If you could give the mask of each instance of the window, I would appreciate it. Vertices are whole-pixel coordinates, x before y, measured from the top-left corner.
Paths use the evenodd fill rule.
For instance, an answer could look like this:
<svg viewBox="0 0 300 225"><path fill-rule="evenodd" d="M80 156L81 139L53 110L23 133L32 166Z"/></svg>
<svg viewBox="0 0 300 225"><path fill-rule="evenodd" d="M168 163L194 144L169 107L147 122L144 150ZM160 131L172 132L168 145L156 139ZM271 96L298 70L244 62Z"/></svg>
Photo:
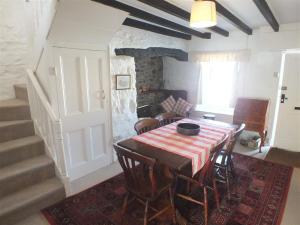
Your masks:
<svg viewBox="0 0 300 225"><path fill-rule="evenodd" d="M238 63L233 61L210 61L206 62L201 62L201 74L199 87L201 92L199 101L202 105L223 108L229 108L231 107L234 95L234 89L235 89L234 85L236 78L237 67Z"/></svg>
<svg viewBox="0 0 300 225"><path fill-rule="evenodd" d="M251 56L251 52L248 49L244 50L224 52L191 52L190 56L191 60L197 63L200 67L200 73L198 89L198 108L202 108L210 111L214 110L220 112L231 111L235 104L237 97L243 94L244 77L245 75L242 71L244 71L246 67L245 67ZM240 73L240 66L242 70Z"/></svg>

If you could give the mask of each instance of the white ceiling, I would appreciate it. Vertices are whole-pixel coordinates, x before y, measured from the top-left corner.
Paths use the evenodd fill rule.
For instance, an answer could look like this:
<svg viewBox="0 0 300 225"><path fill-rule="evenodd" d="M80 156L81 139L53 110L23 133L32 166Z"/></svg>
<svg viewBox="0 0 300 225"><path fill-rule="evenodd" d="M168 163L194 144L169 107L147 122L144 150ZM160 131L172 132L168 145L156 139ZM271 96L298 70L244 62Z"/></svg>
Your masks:
<svg viewBox="0 0 300 225"><path fill-rule="evenodd" d="M260 12L252 0L217 0L221 4L248 25L253 28L257 28L259 27L269 25L265 19ZM300 0L267 0L267 1L275 16L279 23L280 24L293 23L300 22ZM190 12L193 0L167 0L167 1L176 5ZM226 29L230 31L236 29L236 28L229 23L224 19L218 16L218 26Z"/></svg>

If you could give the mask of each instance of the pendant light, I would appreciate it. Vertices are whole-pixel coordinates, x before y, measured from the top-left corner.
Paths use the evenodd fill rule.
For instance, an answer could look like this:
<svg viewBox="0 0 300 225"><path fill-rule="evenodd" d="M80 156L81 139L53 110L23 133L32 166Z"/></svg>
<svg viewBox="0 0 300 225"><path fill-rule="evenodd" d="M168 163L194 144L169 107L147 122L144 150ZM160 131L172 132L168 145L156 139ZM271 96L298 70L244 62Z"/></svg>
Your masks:
<svg viewBox="0 0 300 225"><path fill-rule="evenodd" d="M190 26L196 28L203 28L215 26L217 24L216 5L214 1L204 0L197 0L199 1L194 1L192 7L190 21Z"/></svg>

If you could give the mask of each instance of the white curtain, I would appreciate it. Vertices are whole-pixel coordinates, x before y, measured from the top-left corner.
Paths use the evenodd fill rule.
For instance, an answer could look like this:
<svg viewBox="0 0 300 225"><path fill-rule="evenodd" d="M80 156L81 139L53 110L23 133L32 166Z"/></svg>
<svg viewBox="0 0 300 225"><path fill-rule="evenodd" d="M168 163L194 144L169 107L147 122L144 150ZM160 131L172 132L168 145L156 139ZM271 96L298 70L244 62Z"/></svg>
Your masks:
<svg viewBox="0 0 300 225"><path fill-rule="evenodd" d="M190 56L191 60L198 63L201 69L200 73L198 95L198 104L214 106L227 108L230 107L234 107L236 100L239 88L239 82L240 78L239 73L240 64L249 60L250 55L250 51L244 50L246 51L224 52L192 52Z"/></svg>
<svg viewBox="0 0 300 225"><path fill-rule="evenodd" d="M191 61L198 62L198 63L203 62L214 62L218 61L223 62L231 62L229 61L238 62L242 62L249 61L250 55L250 51L248 50L242 50L240 51L220 52L196 52L194 51L190 52L189 56Z"/></svg>

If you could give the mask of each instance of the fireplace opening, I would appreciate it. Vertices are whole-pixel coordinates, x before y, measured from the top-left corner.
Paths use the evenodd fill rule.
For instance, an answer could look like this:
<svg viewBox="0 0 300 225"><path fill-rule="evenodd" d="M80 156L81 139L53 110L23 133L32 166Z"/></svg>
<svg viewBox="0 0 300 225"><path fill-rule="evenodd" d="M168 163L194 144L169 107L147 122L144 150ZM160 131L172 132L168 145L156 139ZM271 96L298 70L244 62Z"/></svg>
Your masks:
<svg viewBox="0 0 300 225"><path fill-rule="evenodd" d="M129 56L134 57L135 63L136 76L137 104L137 114L138 118L150 117L154 117L159 114L163 112L162 108L160 105L161 102L165 100L168 96L173 95L175 99L180 97L186 100L187 96L186 91L180 90L165 90L163 71L163 57L172 57L180 61L188 61L188 54L180 49L158 48L138 49L126 48L122 49L115 49L116 55L125 55Z"/></svg>

